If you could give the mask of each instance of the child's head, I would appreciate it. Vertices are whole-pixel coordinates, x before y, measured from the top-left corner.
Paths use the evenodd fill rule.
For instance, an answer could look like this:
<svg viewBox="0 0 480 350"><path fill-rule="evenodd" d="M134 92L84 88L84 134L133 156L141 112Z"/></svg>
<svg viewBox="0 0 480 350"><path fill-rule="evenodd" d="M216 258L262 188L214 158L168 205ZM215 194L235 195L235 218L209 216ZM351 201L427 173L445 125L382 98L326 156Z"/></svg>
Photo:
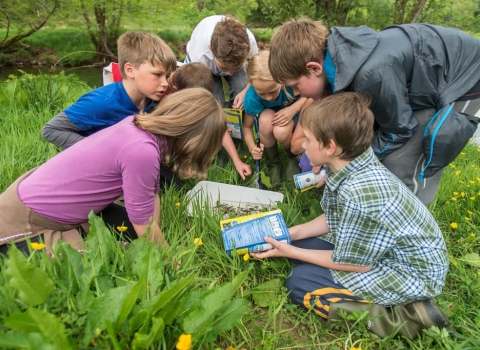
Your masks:
<svg viewBox="0 0 480 350"><path fill-rule="evenodd" d="M316 150L314 148L313 153L318 153L319 150L334 141L337 147L341 148L342 152L336 156L343 160L351 160L357 157L365 151L370 145L373 139L374 125L374 115L368 107L369 101L362 93L346 92L332 95L320 100L315 101L301 113L300 123L307 135L310 134L316 140L308 140L304 143L304 147L310 160L315 167L322 164L315 164L315 155L308 154L308 142L318 142L320 149Z"/></svg>
<svg viewBox="0 0 480 350"><path fill-rule="evenodd" d="M177 91L182 90L188 88L198 87L203 88L212 93L214 92L214 82L212 74L209 68L205 64L198 62L191 62L191 63L180 65L182 66L178 67L171 77L171 84L174 90Z"/></svg>
<svg viewBox="0 0 480 350"><path fill-rule="evenodd" d="M269 51L263 50L251 58L247 66L247 75L249 83L253 86L257 94L263 99L269 101L273 101L277 99L282 85L274 81L274 80L270 73L268 65Z"/></svg>
<svg viewBox="0 0 480 350"><path fill-rule="evenodd" d="M177 62L175 55L168 45L159 37L149 32L135 31L129 31L120 36L117 41L118 53L118 60L121 73L124 79L126 78L125 70L125 65L127 62L132 64L137 69L142 63L149 63L153 66L161 65L167 71L168 75L176 69Z"/></svg>
<svg viewBox="0 0 480 350"><path fill-rule="evenodd" d="M190 178L196 176L200 178L205 178L208 169L214 157L221 148L222 139L227 129L226 122L226 117L222 108L210 92L202 88L188 88L166 96L154 111L149 114L135 115L135 124L140 128L154 134L167 136L169 151L163 160L166 162L173 162L173 171L177 173L180 178Z"/></svg>
<svg viewBox="0 0 480 350"><path fill-rule="evenodd" d="M215 56L215 62L221 71L231 75L240 70L243 66L250 52L250 42L246 26L232 17L226 16L223 20L217 23L212 34L209 48Z"/></svg>
<svg viewBox="0 0 480 350"><path fill-rule="evenodd" d="M323 68L327 44L328 28L320 21L315 21L305 18L299 20L287 22L280 27L273 35L271 41L269 63L270 72L275 81L282 83L298 91L302 96L317 99L323 96L325 88L326 79Z"/></svg>

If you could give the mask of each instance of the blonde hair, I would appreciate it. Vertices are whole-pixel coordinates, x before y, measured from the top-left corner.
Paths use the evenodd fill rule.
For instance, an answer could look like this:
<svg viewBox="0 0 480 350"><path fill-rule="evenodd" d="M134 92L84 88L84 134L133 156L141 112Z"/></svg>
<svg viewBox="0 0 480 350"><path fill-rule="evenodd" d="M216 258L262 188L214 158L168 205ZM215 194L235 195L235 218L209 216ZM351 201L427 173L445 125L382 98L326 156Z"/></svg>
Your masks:
<svg viewBox="0 0 480 350"><path fill-rule="evenodd" d="M300 122L301 126L311 132L320 144L327 145L332 139L341 147L343 151L339 156L340 159L350 160L356 158L366 150L370 145L373 139L374 129L374 116L372 112L368 107L370 100L364 95L357 92L345 92L331 95L320 100L316 100L301 113Z"/></svg>
<svg viewBox="0 0 480 350"><path fill-rule="evenodd" d="M127 77L124 70L125 63L129 62L136 68L147 61L153 65L162 65L169 74L176 69L177 62L175 55L169 46L158 36L148 32L136 31L129 31L120 36L117 41L118 53L118 60L121 74L125 80Z"/></svg>
<svg viewBox="0 0 480 350"><path fill-rule="evenodd" d="M323 64L325 56L329 31L327 27L320 21L316 21L306 18L302 18L298 20L287 22L281 26L274 34L271 39L269 63L270 72L275 81L280 82L296 79L309 74L306 64L309 62L315 62Z"/></svg>
<svg viewBox="0 0 480 350"><path fill-rule="evenodd" d="M226 122L226 117L222 108L210 92L201 88L188 88L166 96L155 110L148 114L135 115L134 124L141 129L156 135L166 135L169 147L168 153L164 158L164 162L173 162L173 171L177 173L179 177L184 179L193 177L204 178L213 159L220 149L223 137L227 129Z"/></svg>
<svg viewBox="0 0 480 350"><path fill-rule="evenodd" d="M186 88L199 87L203 88L212 93L214 92L214 82L212 74L209 68L205 64L198 62L192 62L180 66L176 70L173 75L173 84L177 90L181 90Z"/></svg>
<svg viewBox="0 0 480 350"><path fill-rule="evenodd" d="M245 62L250 52L250 40L248 35L246 26L231 16L226 16L223 20L217 23L212 34L210 43L211 51L221 63L232 66L239 66Z"/></svg>
<svg viewBox="0 0 480 350"><path fill-rule="evenodd" d="M250 59L248 63L246 71L247 73L248 82L252 85L253 80L268 81L274 81L274 80L270 72L268 64L270 51L266 50L261 50ZM290 100L294 97L287 91L286 87L282 83L282 89L285 93L288 99Z"/></svg>

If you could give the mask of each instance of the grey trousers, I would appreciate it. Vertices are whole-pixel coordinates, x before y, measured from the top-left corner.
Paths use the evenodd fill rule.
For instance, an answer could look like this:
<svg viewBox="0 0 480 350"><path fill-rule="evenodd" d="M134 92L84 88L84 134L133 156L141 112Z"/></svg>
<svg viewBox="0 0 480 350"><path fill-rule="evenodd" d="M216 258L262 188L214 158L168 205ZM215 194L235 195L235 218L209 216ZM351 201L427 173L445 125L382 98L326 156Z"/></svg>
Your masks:
<svg viewBox="0 0 480 350"><path fill-rule="evenodd" d="M414 111L414 115L419 121L419 127L416 133L410 138L406 144L392 153L382 160L383 165L399 178L425 205L431 204L435 198L443 171L443 169L432 176L423 180L423 182L419 181L418 176L422 169L426 161L422 151L422 137L424 128L437 111L433 108ZM453 108L458 111L467 114L480 117L480 99L475 100L459 101L453 103Z"/></svg>

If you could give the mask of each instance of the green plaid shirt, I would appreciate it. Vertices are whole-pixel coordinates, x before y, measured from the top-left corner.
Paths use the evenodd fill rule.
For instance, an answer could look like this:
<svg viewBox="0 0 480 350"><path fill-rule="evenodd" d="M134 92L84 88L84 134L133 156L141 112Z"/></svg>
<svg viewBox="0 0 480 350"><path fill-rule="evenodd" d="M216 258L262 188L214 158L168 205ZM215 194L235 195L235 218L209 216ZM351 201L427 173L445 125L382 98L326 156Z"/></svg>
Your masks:
<svg viewBox="0 0 480 350"><path fill-rule="evenodd" d="M429 211L404 184L384 167L370 148L335 174L330 171L321 203L331 232L319 237L335 245L332 258L334 263L373 267L369 272L360 273L331 270L333 277L356 295L375 303L388 306L408 303L436 296L443 288L448 267L447 249L440 229Z"/></svg>

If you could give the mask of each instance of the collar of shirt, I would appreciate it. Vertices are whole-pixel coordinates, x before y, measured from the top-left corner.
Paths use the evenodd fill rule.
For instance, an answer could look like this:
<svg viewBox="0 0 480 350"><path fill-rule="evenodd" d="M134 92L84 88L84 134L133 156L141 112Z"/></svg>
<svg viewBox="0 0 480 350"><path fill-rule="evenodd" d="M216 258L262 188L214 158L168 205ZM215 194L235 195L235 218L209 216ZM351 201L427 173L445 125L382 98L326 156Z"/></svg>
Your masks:
<svg viewBox="0 0 480 350"><path fill-rule="evenodd" d="M346 178L352 173L354 173L363 168L369 163L374 156L375 156L370 146L368 149L360 155L354 159L347 165L341 169L337 173L333 173L330 169L327 169L328 178L326 184L326 185L330 191L335 191Z"/></svg>

